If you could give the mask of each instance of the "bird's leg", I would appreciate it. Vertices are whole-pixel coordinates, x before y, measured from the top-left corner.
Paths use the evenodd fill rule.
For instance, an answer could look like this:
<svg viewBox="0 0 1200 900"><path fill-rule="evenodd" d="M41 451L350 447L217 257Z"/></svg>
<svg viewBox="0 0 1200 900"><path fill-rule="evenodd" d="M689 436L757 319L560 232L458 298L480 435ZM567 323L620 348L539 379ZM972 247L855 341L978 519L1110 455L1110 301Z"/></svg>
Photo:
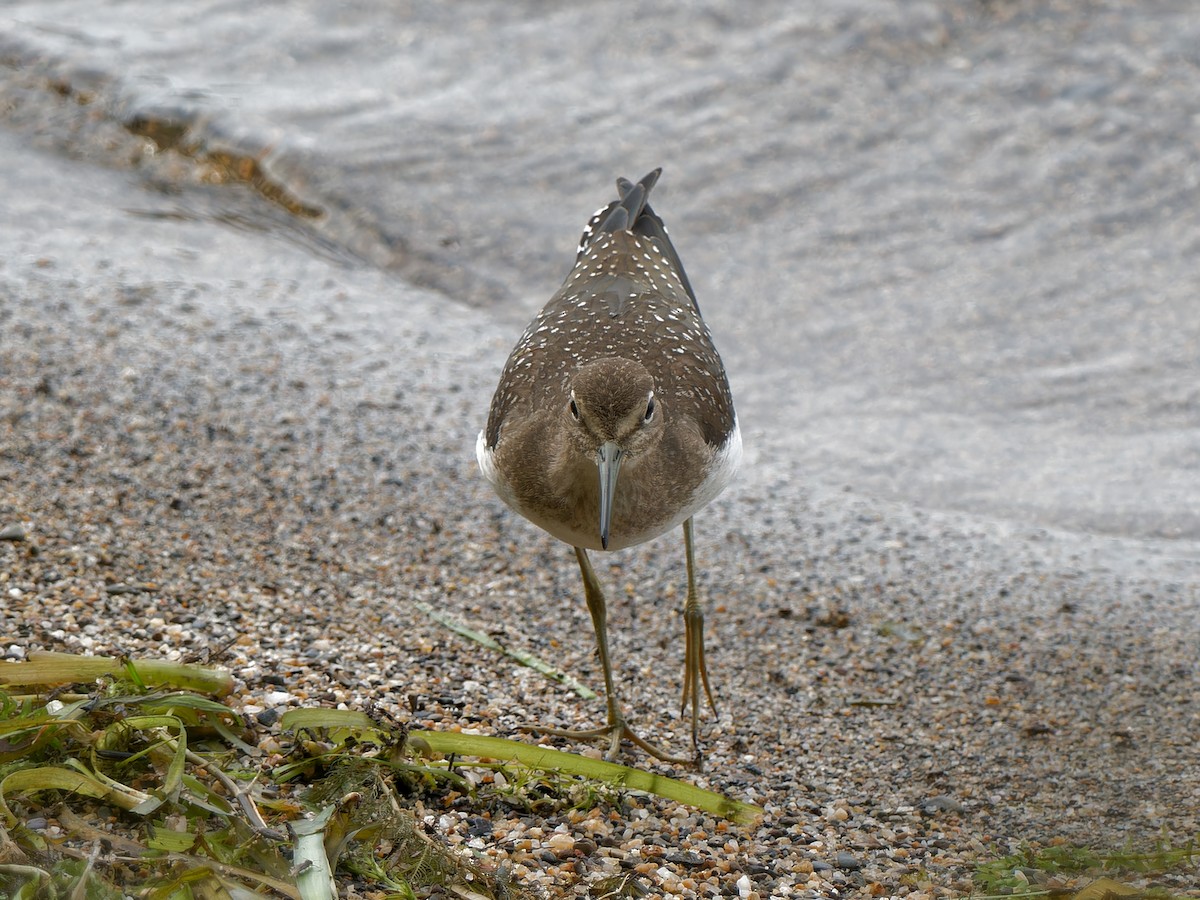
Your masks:
<svg viewBox="0 0 1200 900"><path fill-rule="evenodd" d="M606 727L582 730L562 729L536 729L548 733L577 738L609 737L610 743L606 758L611 759L616 758L622 738L627 739L650 755L667 762L686 764L693 760L671 756L637 735L625 721L615 689L607 644L607 609L604 595L586 551L576 546L575 550L583 580L587 605L592 618L599 656L603 672L608 713Z"/></svg>
<svg viewBox="0 0 1200 900"><path fill-rule="evenodd" d="M693 751L698 762L700 758L698 734L701 683L713 714L717 712L707 673L705 656L703 632L704 619L703 610L696 589L692 520L690 516L683 524L687 577L687 595L684 609L685 631L685 669L681 710L681 715L691 700L691 723Z"/></svg>
<svg viewBox="0 0 1200 900"><path fill-rule="evenodd" d="M583 579L587 605L592 619L599 657L603 673L608 716L608 726L612 731L612 745L609 753L610 757L616 755L625 725L615 689L607 643L607 610L605 597L585 549L576 547L575 551Z"/></svg>

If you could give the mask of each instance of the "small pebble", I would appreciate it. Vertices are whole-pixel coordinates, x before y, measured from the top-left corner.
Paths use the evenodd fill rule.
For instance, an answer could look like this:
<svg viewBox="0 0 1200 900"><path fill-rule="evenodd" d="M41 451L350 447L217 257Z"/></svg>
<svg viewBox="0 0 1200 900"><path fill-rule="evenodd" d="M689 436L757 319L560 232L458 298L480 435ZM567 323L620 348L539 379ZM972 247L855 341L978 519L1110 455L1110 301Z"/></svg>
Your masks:
<svg viewBox="0 0 1200 900"><path fill-rule="evenodd" d="M922 804L922 808L926 813L945 812L949 812L960 813L964 811L963 805L955 799L947 795L940 795L928 799Z"/></svg>
<svg viewBox="0 0 1200 900"><path fill-rule="evenodd" d="M27 540L27 533L22 526L15 524L9 524L0 529L0 540L6 541L19 542Z"/></svg>
<svg viewBox="0 0 1200 900"><path fill-rule="evenodd" d="M838 868L846 870L857 870L863 867L862 861L852 854L845 851L839 851L835 857L835 864Z"/></svg>

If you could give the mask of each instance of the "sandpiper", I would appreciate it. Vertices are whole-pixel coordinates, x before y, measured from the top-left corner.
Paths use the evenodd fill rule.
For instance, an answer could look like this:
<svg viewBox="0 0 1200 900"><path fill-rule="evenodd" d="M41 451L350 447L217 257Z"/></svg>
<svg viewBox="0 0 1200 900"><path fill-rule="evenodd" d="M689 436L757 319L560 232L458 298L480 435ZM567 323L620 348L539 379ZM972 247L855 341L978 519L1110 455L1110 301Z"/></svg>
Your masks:
<svg viewBox="0 0 1200 900"><path fill-rule="evenodd" d="M618 199L595 213L583 231L574 267L562 286L531 322L507 360L476 447L481 471L507 505L538 526L574 547L594 628L606 688L607 724L595 730L563 732L577 737L609 737L609 758L616 755L623 737L660 759L683 763L641 738L629 727L616 694L608 650L605 597L588 556L588 550L615 550L646 542L682 524L686 554L687 594L684 610L686 644L682 710L690 703L693 761L700 762L698 734L701 686L715 713L705 660L702 608L696 591L692 517L730 484L742 456L740 432L724 367L701 315L694 293L663 223L646 201L662 170L657 168L635 184L618 178Z"/></svg>

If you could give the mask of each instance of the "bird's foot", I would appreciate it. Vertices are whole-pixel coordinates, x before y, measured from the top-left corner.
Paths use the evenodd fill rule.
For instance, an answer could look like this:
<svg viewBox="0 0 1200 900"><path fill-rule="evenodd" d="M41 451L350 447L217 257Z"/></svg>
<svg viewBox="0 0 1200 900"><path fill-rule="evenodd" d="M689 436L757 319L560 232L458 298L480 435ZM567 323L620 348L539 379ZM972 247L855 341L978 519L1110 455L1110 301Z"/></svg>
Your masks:
<svg viewBox="0 0 1200 900"><path fill-rule="evenodd" d="M682 765L693 765L699 768L701 763L701 756L698 748L693 758L673 756L640 736L621 718L604 726L588 729L563 729L531 725L521 726L523 730L532 731L579 740L609 739L609 747L603 758L612 762L618 756L622 740L627 740L650 755L664 762Z"/></svg>
<svg viewBox="0 0 1200 900"><path fill-rule="evenodd" d="M693 750L698 761L700 757L699 740L699 725L701 702L701 688L714 715L718 715L707 672L703 632L703 615L697 603L689 602L684 614L685 622L685 669L681 705L681 716L686 714L690 704L690 719Z"/></svg>

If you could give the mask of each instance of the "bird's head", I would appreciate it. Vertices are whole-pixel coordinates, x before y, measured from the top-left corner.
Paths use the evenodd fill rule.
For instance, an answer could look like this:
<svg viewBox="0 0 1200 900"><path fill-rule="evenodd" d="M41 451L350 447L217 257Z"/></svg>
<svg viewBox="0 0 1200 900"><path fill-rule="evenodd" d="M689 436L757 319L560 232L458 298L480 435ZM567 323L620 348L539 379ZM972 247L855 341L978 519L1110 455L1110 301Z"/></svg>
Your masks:
<svg viewBox="0 0 1200 900"><path fill-rule="evenodd" d="M661 437L663 416L659 401L655 396L653 378L642 364L622 358L602 358L579 367L570 379L567 405L562 414L566 417L572 446L578 453L596 462L599 480L601 546L607 548L619 470L623 459L633 460L654 446Z"/></svg>

